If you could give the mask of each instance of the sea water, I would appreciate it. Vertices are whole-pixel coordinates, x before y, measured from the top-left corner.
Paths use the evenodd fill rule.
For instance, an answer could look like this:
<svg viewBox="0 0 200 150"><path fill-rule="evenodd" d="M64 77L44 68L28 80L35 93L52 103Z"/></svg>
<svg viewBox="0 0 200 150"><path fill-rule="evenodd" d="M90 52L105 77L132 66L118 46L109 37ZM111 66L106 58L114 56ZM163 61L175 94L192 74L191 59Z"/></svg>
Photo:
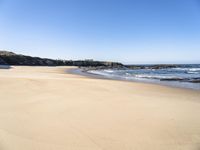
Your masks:
<svg viewBox="0 0 200 150"><path fill-rule="evenodd" d="M183 64L185 65L180 65L177 67L172 68L152 69L113 69L95 70L91 70L87 72L103 76L108 78L119 79L134 81L138 81L154 83L178 87L195 89L200 90L200 64Z"/></svg>

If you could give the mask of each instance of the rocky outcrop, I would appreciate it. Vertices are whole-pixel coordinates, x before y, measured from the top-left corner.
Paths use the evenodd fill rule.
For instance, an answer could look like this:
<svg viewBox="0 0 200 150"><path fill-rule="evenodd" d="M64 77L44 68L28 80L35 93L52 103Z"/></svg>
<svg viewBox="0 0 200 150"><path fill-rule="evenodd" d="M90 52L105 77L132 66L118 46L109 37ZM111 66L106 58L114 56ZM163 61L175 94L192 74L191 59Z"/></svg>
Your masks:
<svg viewBox="0 0 200 150"><path fill-rule="evenodd" d="M131 69L160 69L175 68L180 67L180 65L172 64L157 64L155 65L126 65L126 68Z"/></svg>
<svg viewBox="0 0 200 150"><path fill-rule="evenodd" d="M171 78L167 79L160 79L160 81L174 81L187 82L196 83L200 83L200 78Z"/></svg>

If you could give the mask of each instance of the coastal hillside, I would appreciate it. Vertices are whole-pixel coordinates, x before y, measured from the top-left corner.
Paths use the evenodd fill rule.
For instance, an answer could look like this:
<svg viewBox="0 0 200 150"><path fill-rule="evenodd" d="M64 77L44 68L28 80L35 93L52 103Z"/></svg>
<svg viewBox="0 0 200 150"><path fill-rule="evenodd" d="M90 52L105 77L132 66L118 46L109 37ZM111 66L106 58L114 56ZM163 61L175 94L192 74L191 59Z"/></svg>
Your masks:
<svg viewBox="0 0 200 150"><path fill-rule="evenodd" d="M46 58L34 57L18 54L12 53L14 52L4 51L0 51L0 65L19 65L36 66L72 66L89 67L122 67L123 65L123 64L115 62L100 61L86 60L78 60L74 61L70 60L58 60L50 59Z"/></svg>
<svg viewBox="0 0 200 150"><path fill-rule="evenodd" d="M14 65L33 66L73 66L86 67L86 69L107 69L111 68L111 69L115 68L116 69L160 69L173 68L180 67L180 65L172 64L164 64L146 65L125 65L121 63L117 62L103 61L95 61L90 59L82 60L62 60L56 59L58 60L52 59L44 58L28 56L20 54L18 54L8 51L0 51L0 65Z"/></svg>
<svg viewBox="0 0 200 150"><path fill-rule="evenodd" d="M0 58L0 65L7 65L7 64L4 60Z"/></svg>

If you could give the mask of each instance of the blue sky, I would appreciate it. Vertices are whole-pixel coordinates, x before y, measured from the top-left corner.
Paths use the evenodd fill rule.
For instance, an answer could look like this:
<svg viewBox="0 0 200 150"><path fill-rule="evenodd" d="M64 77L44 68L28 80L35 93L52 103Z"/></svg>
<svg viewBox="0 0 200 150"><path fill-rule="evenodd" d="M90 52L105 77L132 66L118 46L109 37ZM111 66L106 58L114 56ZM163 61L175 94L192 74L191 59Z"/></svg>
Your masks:
<svg viewBox="0 0 200 150"><path fill-rule="evenodd" d="M19 53L35 56L65 59L91 59L100 60L119 61L125 63L200 63L200 0L0 0L0 49L9 50Z"/></svg>

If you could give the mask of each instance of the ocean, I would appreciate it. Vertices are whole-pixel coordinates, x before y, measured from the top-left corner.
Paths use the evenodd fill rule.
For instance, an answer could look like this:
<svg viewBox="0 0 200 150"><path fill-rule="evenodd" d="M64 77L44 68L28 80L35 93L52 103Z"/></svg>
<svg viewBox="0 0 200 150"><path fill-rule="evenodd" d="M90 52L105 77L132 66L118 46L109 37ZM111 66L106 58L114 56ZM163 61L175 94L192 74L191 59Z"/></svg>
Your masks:
<svg viewBox="0 0 200 150"><path fill-rule="evenodd" d="M185 65L180 65L177 67L172 68L152 69L111 69L97 70L93 70L87 71L90 73L113 79L119 79L133 81L137 81L144 82L153 83L183 88L188 88L193 89L200 90L200 64L183 64Z"/></svg>

